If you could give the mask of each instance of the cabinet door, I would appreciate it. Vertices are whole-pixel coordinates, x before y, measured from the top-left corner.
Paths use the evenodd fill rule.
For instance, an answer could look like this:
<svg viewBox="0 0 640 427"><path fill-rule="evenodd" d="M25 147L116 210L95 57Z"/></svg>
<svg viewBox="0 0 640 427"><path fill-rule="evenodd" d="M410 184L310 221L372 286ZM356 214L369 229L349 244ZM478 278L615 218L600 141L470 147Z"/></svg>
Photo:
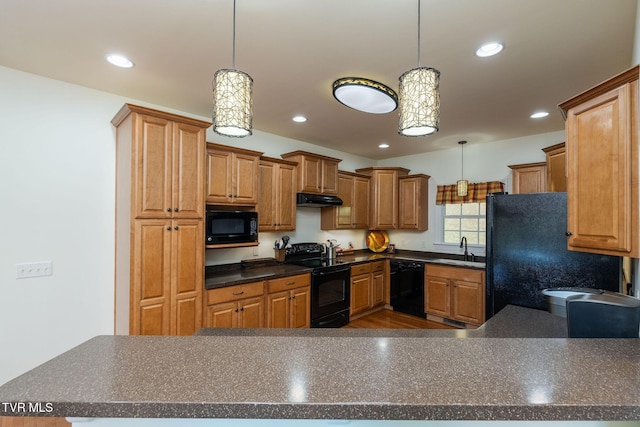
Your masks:
<svg viewBox="0 0 640 427"><path fill-rule="evenodd" d="M452 280L452 307L451 314L454 319L467 323L479 325L484 322L484 307L483 298L484 286L480 283L472 282L461 280Z"/></svg>
<svg viewBox="0 0 640 427"><path fill-rule="evenodd" d="M385 283L384 278L384 271L377 271L372 273L372 306L376 306L384 303L384 288Z"/></svg>
<svg viewBox="0 0 640 427"><path fill-rule="evenodd" d="M255 298L249 298L238 302L238 327L243 328L260 328L264 327L265 318L264 301L264 297L259 297Z"/></svg>
<svg viewBox="0 0 640 427"><path fill-rule="evenodd" d="M299 164L301 175L300 179L301 183L301 192L319 193L321 190L322 168L322 163L321 159L307 156L301 156L301 164Z"/></svg>
<svg viewBox="0 0 640 427"><path fill-rule="evenodd" d="M290 328L310 328L310 287L308 286L292 290L291 292L292 300L291 298Z"/></svg>
<svg viewBox="0 0 640 427"><path fill-rule="evenodd" d="M573 234L568 239L569 249L573 250L634 257L638 257L637 242L638 193L637 183L638 169L637 132L637 81L619 87L569 110L566 124L567 136L568 176L568 231Z"/></svg>
<svg viewBox="0 0 640 427"><path fill-rule="evenodd" d="M546 187L546 191L551 192L567 192L566 159L565 143L563 143L553 147L549 150L544 150L546 154L547 174Z"/></svg>
<svg viewBox="0 0 640 427"><path fill-rule="evenodd" d="M369 225L370 188L370 178L354 177L353 182L352 218L353 224L353 228L360 229L367 229Z"/></svg>
<svg viewBox="0 0 640 427"><path fill-rule="evenodd" d="M515 194L524 194L546 192L546 177L547 173L546 166L543 162L542 164L535 164L518 166L513 168L512 177L512 192Z"/></svg>
<svg viewBox="0 0 640 427"><path fill-rule="evenodd" d="M336 220L335 229L349 229L353 228L353 223L354 195L354 180L352 176L338 175L338 196L343 200L343 205L336 207Z"/></svg>
<svg viewBox="0 0 640 427"><path fill-rule="evenodd" d="M430 276L426 276L425 285L425 311L430 314L446 317L450 317L450 297L449 280L445 278Z"/></svg>
<svg viewBox="0 0 640 427"><path fill-rule="evenodd" d="M296 183L297 177L296 170L296 166L292 165L279 164L277 168L277 174L276 197L277 203L276 210L278 213L276 221L278 230L295 230L296 226Z"/></svg>
<svg viewBox="0 0 640 427"><path fill-rule="evenodd" d="M267 328L289 328L290 310L290 300L291 296L290 291L284 291L273 293L267 295Z"/></svg>
<svg viewBox="0 0 640 427"><path fill-rule="evenodd" d="M205 146L205 129L192 125L176 122L174 126L173 145L173 175L172 188L173 192L172 203L173 218L204 218L204 208Z"/></svg>
<svg viewBox="0 0 640 427"><path fill-rule="evenodd" d="M221 328L234 328L238 326L238 304L234 302L227 302L208 306L206 312L205 327Z"/></svg>
<svg viewBox="0 0 640 427"><path fill-rule="evenodd" d="M132 256L133 269L130 308L130 335L170 335L170 312L171 240L170 221L156 220L136 220L134 224L134 244Z"/></svg>
<svg viewBox="0 0 640 427"><path fill-rule="evenodd" d="M336 195L338 192L338 163L332 161L326 160L321 161L322 173L322 181L321 192L324 194L329 194Z"/></svg>
<svg viewBox="0 0 640 427"><path fill-rule="evenodd" d="M385 230L397 228L398 202L398 192L397 188L398 184L397 175L397 171L378 171L373 194L374 199L372 216L370 224L370 227L374 229L381 229Z"/></svg>
<svg viewBox="0 0 640 427"><path fill-rule="evenodd" d="M210 204L228 204L233 200L232 185L232 180L233 156L231 152L209 149L207 152L207 172L206 195L206 202Z"/></svg>
<svg viewBox="0 0 640 427"><path fill-rule="evenodd" d="M171 181L173 124L170 120L139 114L136 121L136 131L137 135L133 162L135 181L132 185L134 194L135 218L171 218L172 200Z"/></svg>
<svg viewBox="0 0 640 427"><path fill-rule="evenodd" d="M257 204L258 196L257 192L258 186L259 158L255 156L241 153L234 153L234 165L232 185L233 191L233 203L241 205L253 205Z"/></svg>
<svg viewBox="0 0 640 427"><path fill-rule="evenodd" d="M171 311L173 315L171 322L171 335L191 335L201 327L202 317L202 296L204 285L203 271L204 259L204 253L203 226L202 221L195 219L189 220L173 220L171 233L172 245L171 292Z"/></svg>
<svg viewBox="0 0 640 427"><path fill-rule="evenodd" d="M271 162L260 162L259 167L259 199L258 203L259 231L272 231L277 229L276 218L276 210L278 203L276 199L277 192L276 189L276 175L277 165Z"/></svg>
<svg viewBox="0 0 640 427"><path fill-rule="evenodd" d="M365 311L371 307L371 278L369 273L352 277L351 282L350 309L350 314L353 315Z"/></svg>

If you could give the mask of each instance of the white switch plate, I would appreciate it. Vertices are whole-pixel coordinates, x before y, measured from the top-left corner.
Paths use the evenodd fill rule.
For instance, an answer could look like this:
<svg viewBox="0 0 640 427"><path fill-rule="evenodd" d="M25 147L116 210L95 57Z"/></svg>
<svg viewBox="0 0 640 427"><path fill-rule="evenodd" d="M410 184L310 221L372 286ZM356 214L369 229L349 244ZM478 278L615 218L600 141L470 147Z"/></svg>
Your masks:
<svg viewBox="0 0 640 427"><path fill-rule="evenodd" d="M47 276L52 275L52 261L44 261L42 262L22 263L16 264L16 278L23 278L36 277Z"/></svg>

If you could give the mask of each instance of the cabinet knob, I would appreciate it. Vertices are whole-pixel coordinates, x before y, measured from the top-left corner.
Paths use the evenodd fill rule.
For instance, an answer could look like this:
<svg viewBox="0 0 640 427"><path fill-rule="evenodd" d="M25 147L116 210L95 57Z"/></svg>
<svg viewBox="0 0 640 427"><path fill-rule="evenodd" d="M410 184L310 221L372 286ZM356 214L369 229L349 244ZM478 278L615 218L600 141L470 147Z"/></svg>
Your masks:
<svg viewBox="0 0 640 427"><path fill-rule="evenodd" d="M167 226L167 230L170 231L171 231L171 226Z"/></svg>
<svg viewBox="0 0 640 427"><path fill-rule="evenodd" d="M240 311L244 311L244 307L242 307L241 306Z"/></svg>
<svg viewBox="0 0 640 427"><path fill-rule="evenodd" d="M170 208L171 207L167 208L167 212L171 212L173 210Z"/></svg>
<svg viewBox="0 0 640 427"><path fill-rule="evenodd" d="M175 230L179 230L179 226L176 225L174 228Z"/></svg>
<svg viewBox="0 0 640 427"><path fill-rule="evenodd" d="M179 208L174 208L175 213L176 212L179 212Z"/></svg>
<svg viewBox="0 0 640 427"><path fill-rule="evenodd" d="M239 311L237 307L235 310L235 312L238 312Z"/></svg>
<svg viewBox="0 0 640 427"><path fill-rule="evenodd" d="M569 237L572 236L572 232L568 231L566 233L565 231L565 236Z"/></svg>
<svg viewBox="0 0 640 427"><path fill-rule="evenodd" d="M297 297L294 295L290 298L294 299Z"/></svg>
<svg viewBox="0 0 640 427"><path fill-rule="evenodd" d="M228 197L231 198L234 196L232 194L228 194Z"/></svg>

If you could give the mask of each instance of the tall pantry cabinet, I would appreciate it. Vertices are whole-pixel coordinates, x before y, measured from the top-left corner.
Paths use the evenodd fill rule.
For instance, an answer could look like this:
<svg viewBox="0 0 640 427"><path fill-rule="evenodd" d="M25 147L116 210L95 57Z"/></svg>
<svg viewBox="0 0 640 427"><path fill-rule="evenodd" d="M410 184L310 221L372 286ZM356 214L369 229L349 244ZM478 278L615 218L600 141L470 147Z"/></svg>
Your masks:
<svg viewBox="0 0 640 427"><path fill-rule="evenodd" d="M206 152L205 131L212 123L205 122L126 103L112 120L117 136L116 201L116 333L136 335L191 335L201 327L204 253L204 174Z"/></svg>

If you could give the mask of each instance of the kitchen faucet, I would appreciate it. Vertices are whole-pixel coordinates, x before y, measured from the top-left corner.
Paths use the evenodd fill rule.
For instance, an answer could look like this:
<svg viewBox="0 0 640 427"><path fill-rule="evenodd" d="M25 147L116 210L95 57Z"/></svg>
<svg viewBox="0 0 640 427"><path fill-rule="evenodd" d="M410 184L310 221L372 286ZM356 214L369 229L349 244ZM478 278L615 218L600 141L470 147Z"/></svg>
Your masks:
<svg viewBox="0 0 640 427"><path fill-rule="evenodd" d="M463 236L460 244L460 248L463 248L464 245L464 261L468 261L468 255L467 244L467 240L466 236Z"/></svg>

